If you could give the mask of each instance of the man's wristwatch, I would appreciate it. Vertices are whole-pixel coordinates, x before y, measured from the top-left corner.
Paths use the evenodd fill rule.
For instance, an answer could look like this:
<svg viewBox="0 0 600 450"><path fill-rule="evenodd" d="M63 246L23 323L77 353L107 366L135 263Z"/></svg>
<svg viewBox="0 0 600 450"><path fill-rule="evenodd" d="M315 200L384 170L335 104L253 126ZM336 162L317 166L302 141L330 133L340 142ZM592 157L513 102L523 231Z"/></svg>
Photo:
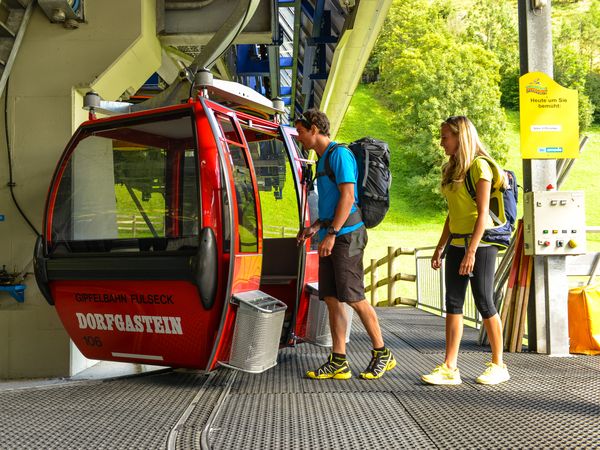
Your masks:
<svg viewBox="0 0 600 450"><path fill-rule="evenodd" d="M333 226L329 226L327 229L327 233L328 235L332 235L337 236L337 235L339 231L340 230L336 230Z"/></svg>

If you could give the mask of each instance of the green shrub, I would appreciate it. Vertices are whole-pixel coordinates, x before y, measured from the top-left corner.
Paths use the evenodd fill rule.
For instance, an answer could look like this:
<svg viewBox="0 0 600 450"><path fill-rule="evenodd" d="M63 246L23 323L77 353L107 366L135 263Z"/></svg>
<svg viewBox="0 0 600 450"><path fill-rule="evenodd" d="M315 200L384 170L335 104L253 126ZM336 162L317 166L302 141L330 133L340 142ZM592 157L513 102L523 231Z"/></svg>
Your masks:
<svg viewBox="0 0 600 450"><path fill-rule="evenodd" d="M585 92L594 108L593 116L593 120L596 124L600 124L600 73L590 72L586 78L586 83Z"/></svg>

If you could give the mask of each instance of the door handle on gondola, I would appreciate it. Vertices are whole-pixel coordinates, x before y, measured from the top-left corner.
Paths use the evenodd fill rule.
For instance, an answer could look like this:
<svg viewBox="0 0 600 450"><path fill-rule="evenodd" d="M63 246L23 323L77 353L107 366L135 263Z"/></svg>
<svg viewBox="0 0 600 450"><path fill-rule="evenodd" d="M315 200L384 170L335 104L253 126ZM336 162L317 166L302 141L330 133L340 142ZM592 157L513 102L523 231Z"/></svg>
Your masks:
<svg viewBox="0 0 600 450"><path fill-rule="evenodd" d="M193 280L197 287L200 298L205 309L209 309L213 306L216 296L218 272L218 256L216 238L212 228L205 227L200 230L199 237L199 246L197 255L193 259Z"/></svg>

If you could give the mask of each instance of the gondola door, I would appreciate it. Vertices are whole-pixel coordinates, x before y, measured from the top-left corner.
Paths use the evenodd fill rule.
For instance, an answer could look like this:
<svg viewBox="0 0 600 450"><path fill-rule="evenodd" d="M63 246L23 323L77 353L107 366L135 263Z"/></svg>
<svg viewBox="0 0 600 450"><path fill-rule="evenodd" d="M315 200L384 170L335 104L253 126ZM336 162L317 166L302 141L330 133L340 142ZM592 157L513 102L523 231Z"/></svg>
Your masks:
<svg viewBox="0 0 600 450"><path fill-rule="evenodd" d="M259 289L262 260L262 227L256 177L249 152L236 117L232 111L205 99L200 99L207 116L213 133L216 138L221 170L221 189L223 240L223 272L227 277L225 300L219 331L207 370L213 369L219 361L228 361L236 315L236 308L229 303L235 294Z"/></svg>
<svg viewBox="0 0 600 450"><path fill-rule="evenodd" d="M281 127L290 155L295 174L299 192L300 222L302 227L308 227L318 219L318 194L313 185L313 170L314 161L307 159L297 142L297 131L291 127ZM306 241L298 255L298 261L297 310L295 328L295 336L303 340L306 336L310 298L310 292L309 285L315 285L318 281L318 267L319 261L317 249L318 243L316 236Z"/></svg>

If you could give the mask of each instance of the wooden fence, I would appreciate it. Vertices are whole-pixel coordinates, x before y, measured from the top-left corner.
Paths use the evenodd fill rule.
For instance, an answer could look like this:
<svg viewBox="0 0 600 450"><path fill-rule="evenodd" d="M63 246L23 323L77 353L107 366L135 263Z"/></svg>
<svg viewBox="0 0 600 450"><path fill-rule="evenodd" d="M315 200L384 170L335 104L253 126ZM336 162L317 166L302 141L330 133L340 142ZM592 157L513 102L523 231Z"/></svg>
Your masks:
<svg viewBox="0 0 600 450"><path fill-rule="evenodd" d="M396 282L401 281L416 282L418 275L399 272L395 273L395 263L400 256L407 255L416 255L416 249L410 248L400 248L388 247L388 252L387 256L378 260L374 259L371 260L371 265L364 270L365 278L369 273L371 283L365 289L365 293L370 293L370 301L373 306L384 306L405 305L416 306L417 300L413 298L409 298L395 295ZM384 300L378 300L378 288L387 286L387 298ZM379 281L378 268L387 264L387 276Z"/></svg>
<svg viewBox="0 0 600 450"><path fill-rule="evenodd" d="M147 223L141 215L129 214L117 214L117 225L119 233L123 233L128 234L132 237L136 237L141 233L145 235L149 233L149 229ZM164 235L164 217L160 216L147 216L150 221L153 225L158 233Z"/></svg>
<svg viewBox="0 0 600 450"><path fill-rule="evenodd" d="M283 226L269 225L265 225L263 228L263 236L266 238L275 238L292 237L296 237L298 230L297 228L287 227Z"/></svg>

